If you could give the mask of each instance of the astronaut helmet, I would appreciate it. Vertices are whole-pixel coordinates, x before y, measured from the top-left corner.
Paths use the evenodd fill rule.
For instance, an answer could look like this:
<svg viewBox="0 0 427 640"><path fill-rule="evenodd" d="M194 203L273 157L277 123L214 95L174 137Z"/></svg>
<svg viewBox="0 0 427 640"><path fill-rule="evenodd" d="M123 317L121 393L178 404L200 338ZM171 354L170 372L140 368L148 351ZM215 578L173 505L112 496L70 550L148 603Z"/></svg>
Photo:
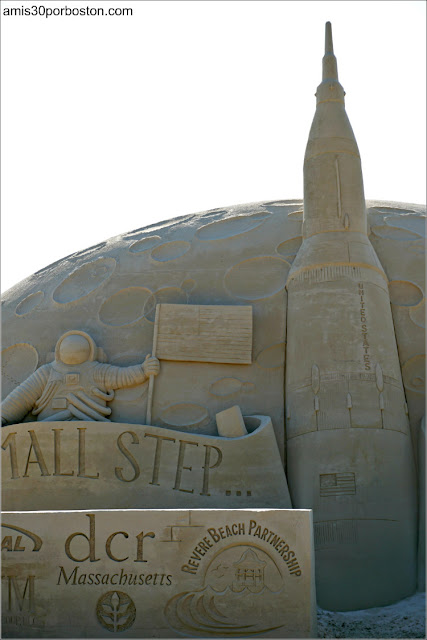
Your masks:
<svg viewBox="0 0 427 640"><path fill-rule="evenodd" d="M55 361L68 365L78 365L88 361L94 361L97 350L94 340L85 332L77 330L73 330L67 332L61 336L56 345L55 350Z"/></svg>

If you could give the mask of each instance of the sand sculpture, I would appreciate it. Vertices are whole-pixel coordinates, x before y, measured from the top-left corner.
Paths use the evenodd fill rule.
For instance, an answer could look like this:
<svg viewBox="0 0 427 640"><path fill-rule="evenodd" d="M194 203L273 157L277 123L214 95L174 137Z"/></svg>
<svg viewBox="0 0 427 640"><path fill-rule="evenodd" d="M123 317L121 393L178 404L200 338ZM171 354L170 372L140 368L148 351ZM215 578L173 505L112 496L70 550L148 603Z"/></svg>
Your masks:
<svg viewBox="0 0 427 640"><path fill-rule="evenodd" d="M344 107L344 91L339 82L330 26L327 22L323 75L304 163L304 201L289 200L242 205L187 216L128 233L53 264L5 293L3 304L3 409L3 506L10 512L30 509L30 485L36 489L38 509L192 508L274 508L313 509L317 602L326 609L348 610L389 604L413 593L417 585L417 530L418 534L418 579L422 587L424 548L423 504L417 505L417 478L423 477L425 456L417 450L425 441L421 423L424 413L424 229L425 207L388 202L365 202L359 150ZM232 561L261 572L263 559L243 550ZM73 338L73 349L84 354L67 362L65 335ZM179 630L188 623L177 621L178 599L168 610ZM120 608L124 596L109 594L107 606Z"/></svg>
<svg viewBox="0 0 427 640"><path fill-rule="evenodd" d="M288 478L294 508L311 505L316 515L316 526L321 542L317 552L317 578L323 607L340 609L369 607L376 599L397 600L414 591L416 583L416 491L415 464L388 290L388 279L368 237L360 156L355 138L344 107L344 91L338 80L337 63L333 52L331 26L327 25L322 81L317 90L317 106L310 132L304 162L304 217L302 231L303 240L288 276L287 357L286 389ZM300 358L307 339L310 343L310 357ZM343 540L352 546L351 554L344 550Z"/></svg>
<svg viewBox="0 0 427 640"><path fill-rule="evenodd" d="M151 376L159 374L159 361L153 357L147 357L143 364L130 367L116 367L95 361L96 344L87 333L80 331L69 331L58 340L55 350L55 364L46 364L39 368L25 381L10 393L2 405L2 424L19 422L29 412L39 420L43 421L80 420L109 421L108 417L112 410L106 404L114 399L114 390L135 386L144 382Z"/></svg>
<svg viewBox="0 0 427 640"><path fill-rule="evenodd" d="M21 553L28 575L5 575L4 586L13 604L17 599L23 608L13 616L8 610L7 598L2 612L8 631L13 629L12 618L25 620L13 637L29 638L24 629L31 629L31 637L54 637L87 638L104 638L124 633L127 638L243 637L316 638L316 616L311 541L311 512L307 510L267 510L255 512L244 510L130 510L118 513L110 510L88 514L70 511L14 515L13 529L6 528L10 523L10 513L4 516L6 533L21 532ZM51 577L51 589L42 591L37 587L41 565ZM33 541L23 534L30 527L41 535Z"/></svg>

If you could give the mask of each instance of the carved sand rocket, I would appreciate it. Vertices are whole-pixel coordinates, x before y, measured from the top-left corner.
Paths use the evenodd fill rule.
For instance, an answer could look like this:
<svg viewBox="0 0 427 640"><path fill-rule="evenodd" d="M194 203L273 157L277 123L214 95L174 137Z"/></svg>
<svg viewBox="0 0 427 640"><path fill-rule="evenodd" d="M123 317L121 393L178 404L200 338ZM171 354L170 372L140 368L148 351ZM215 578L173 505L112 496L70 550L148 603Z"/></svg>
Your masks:
<svg viewBox="0 0 427 640"><path fill-rule="evenodd" d="M317 90L317 106L310 132L304 162L304 206L303 241L288 277L286 384L286 422L288 478L294 508L314 508L317 596L321 607L338 610L354 609L387 604L410 595L415 590L416 508L415 468L405 400L390 304L387 278L367 235L367 223L360 156L356 141L344 107L344 91L338 80L337 63L333 51L331 25L327 22L322 81Z"/></svg>

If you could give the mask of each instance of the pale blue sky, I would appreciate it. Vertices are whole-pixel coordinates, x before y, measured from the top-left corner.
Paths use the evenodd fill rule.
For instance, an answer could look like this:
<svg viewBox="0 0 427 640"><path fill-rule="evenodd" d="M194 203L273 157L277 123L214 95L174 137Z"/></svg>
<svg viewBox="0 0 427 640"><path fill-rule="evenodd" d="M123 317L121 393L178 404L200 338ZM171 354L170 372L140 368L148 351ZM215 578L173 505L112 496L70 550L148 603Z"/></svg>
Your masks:
<svg viewBox="0 0 427 640"><path fill-rule="evenodd" d="M2 285L3 291L49 263L117 234L172 217L245 202L302 197L302 163L308 133L315 108L314 92L321 79L325 21L331 21L341 83L347 92L346 107L361 151L366 198L425 203L425 3L420 1L216 1L90 1L86 2L25 0L18 3L4 0L1 7L44 5L49 6L132 7L133 17L2 17L3 209Z"/></svg>

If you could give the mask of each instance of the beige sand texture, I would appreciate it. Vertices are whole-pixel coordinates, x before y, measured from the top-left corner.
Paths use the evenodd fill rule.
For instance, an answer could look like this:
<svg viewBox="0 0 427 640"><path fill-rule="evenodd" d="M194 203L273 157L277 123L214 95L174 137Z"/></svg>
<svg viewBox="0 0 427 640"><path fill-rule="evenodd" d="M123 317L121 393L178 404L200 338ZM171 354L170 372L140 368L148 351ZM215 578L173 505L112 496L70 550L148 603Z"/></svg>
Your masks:
<svg viewBox="0 0 427 640"><path fill-rule="evenodd" d="M317 107L308 143L304 171L305 199L261 202L222 208L170 220L120 235L50 265L5 293L3 300L3 394L8 394L37 370L53 360L56 341L68 330L87 332L98 346L97 361L125 367L141 365L156 346L156 310L160 305L252 307L251 353L238 362L173 360L160 357L160 371L150 389L148 380L117 390L109 402L111 422L144 426L148 409L152 426L192 438L219 438L216 415L238 406L247 427L248 416L270 417L289 486L293 508L313 509L318 603L323 607L342 611L388 604L412 594L417 586L417 529L423 530L423 521L417 522L417 465L425 464L418 453L425 398L425 296L424 263L425 207L415 204L364 200L360 153L344 108L344 91L339 82L330 28L327 24L322 80L317 93ZM247 324L241 335L235 326L236 337L247 349ZM243 429L239 418L229 432L234 435ZM261 489L271 498L271 486L266 480ZM221 317L213 325L220 336ZM35 419L31 413L22 419L25 423ZM178 453L178 468L186 466ZM247 464L257 467L256 455ZM11 457L10 445L2 454Z"/></svg>
<svg viewBox="0 0 427 640"><path fill-rule="evenodd" d="M174 510L161 510L4 513L3 528L9 536L11 549L5 553L2 570L4 588L2 594L3 637L28 638L103 638L123 632L124 637L139 638L214 637L245 637L310 638L316 636L316 619L312 530L312 513L308 510ZM20 551L13 551L19 533Z"/></svg>
<svg viewBox="0 0 427 640"><path fill-rule="evenodd" d="M251 305L253 309L253 361L252 365L204 364L198 366L196 384L176 384L195 369L192 363L164 362L157 380L153 405L153 423L173 428L204 421L198 432L215 434L215 414L238 403L244 416L257 413L271 415L280 451L284 455L284 381L287 295L285 288L287 276L302 238L302 200L285 200L236 206L184 217L112 238L98 246L67 257L35 274L4 293L2 300L3 341L2 362L2 398L40 366L52 360L56 342L64 332L75 329L87 331L104 351L110 364L124 366L139 364L152 349L155 303ZM424 252L425 206L392 202L367 201L369 237L390 282L398 281L402 291L398 299L392 297L392 311L412 431L415 438L424 407ZM113 420L138 424L146 413L147 384L118 391L111 405ZM186 254L163 262L152 258L153 244L157 247L185 240L191 247Z"/></svg>

